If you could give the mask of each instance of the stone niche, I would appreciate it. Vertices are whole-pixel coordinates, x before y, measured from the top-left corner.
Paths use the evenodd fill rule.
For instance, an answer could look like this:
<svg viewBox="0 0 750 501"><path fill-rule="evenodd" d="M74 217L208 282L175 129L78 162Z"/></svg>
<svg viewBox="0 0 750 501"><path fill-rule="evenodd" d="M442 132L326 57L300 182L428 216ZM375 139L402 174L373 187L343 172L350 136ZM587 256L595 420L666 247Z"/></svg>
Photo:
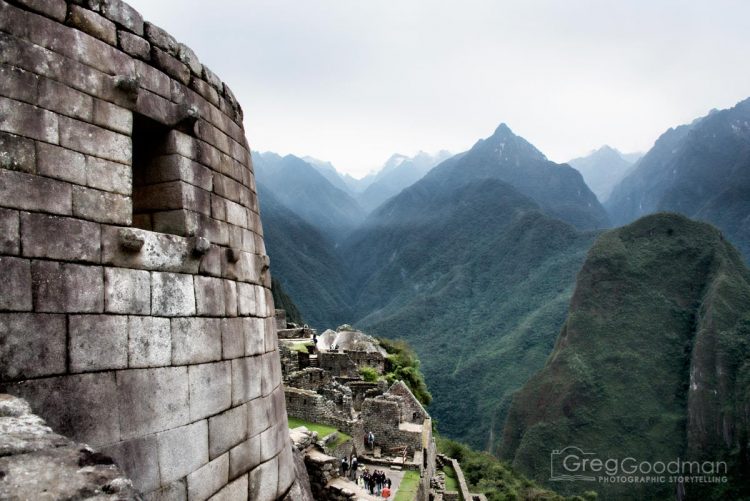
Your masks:
<svg viewBox="0 0 750 501"><path fill-rule="evenodd" d="M249 148L242 125L242 111L230 89L185 46L120 0L0 0L0 355L0 391L23 397L55 430L112 456L147 499L233 499L274 500L286 496L295 480L281 378L269 274Z"/></svg>

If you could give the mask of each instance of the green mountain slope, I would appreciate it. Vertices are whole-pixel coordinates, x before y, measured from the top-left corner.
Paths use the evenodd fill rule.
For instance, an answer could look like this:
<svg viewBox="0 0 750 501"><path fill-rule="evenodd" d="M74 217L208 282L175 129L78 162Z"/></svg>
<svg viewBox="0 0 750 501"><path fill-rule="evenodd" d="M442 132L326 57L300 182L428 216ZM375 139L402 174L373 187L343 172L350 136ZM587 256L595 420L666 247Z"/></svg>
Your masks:
<svg viewBox="0 0 750 501"><path fill-rule="evenodd" d="M343 251L351 258L354 282L360 284L355 311L358 325L379 336L406 339L417 350L435 399L430 409L442 432L481 448L492 444L502 427L510 396L544 363L563 320L575 276L594 237L542 213L537 204L502 181L490 179L455 186L431 176L408 188L379 210L369 229L357 231L358 239L351 240Z"/></svg>
<svg viewBox="0 0 750 501"><path fill-rule="evenodd" d="M672 211L714 224L726 233L728 237L750 261L750 98L731 108L714 112L689 124L671 129L661 136L654 146L640 161L637 167L616 186L606 205L614 224L626 224L641 216L659 211Z"/></svg>
<svg viewBox="0 0 750 501"><path fill-rule="evenodd" d="M258 188L263 221L265 245L270 256L274 279L281 283L284 291L292 298L305 322L317 328L325 328L350 322L353 314L349 301L350 294L346 278L344 265L335 252L333 243L315 228L287 208L263 185L259 183Z"/></svg>
<svg viewBox="0 0 750 501"><path fill-rule="evenodd" d="M750 412L750 274L740 255L714 227L673 214L657 214L599 236L579 274L566 322L544 367L514 396L504 432L502 454L520 471L562 492L573 493L594 489L610 499L662 499L674 497L678 487L673 483L550 482L550 452L574 445L601 458L634 458L639 462L683 460L726 461L729 465L727 484L684 484L687 499L735 499L750 495L747 473Z"/></svg>

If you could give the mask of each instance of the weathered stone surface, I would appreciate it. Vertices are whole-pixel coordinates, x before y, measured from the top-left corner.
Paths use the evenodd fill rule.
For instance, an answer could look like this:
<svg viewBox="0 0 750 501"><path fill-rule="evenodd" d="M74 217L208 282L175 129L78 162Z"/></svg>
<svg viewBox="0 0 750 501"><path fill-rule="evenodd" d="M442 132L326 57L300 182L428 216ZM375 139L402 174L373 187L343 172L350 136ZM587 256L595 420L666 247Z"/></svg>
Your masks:
<svg viewBox="0 0 750 501"><path fill-rule="evenodd" d="M288 436L286 436L283 444L281 453L279 457L278 490L280 495L288 490L295 481L296 476L295 465L292 448L289 444ZM287 428L285 424L282 434L287 435Z"/></svg>
<svg viewBox="0 0 750 501"><path fill-rule="evenodd" d="M55 113L24 103L0 96L0 131L11 133L55 144L59 143L58 124L58 117Z"/></svg>
<svg viewBox="0 0 750 501"><path fill-rule="evenodd" d="M160 234L136 229L127 229L143 242L142 248L137 252L123 248L122 229L103 225L102 232L102 260L104 264L123 267L162 271L186 273L197 273L199 261L192 253L192 245L189 239L173 235Z"/></svg>
<svg viewBox="0 0 750 501"><path fill-rule="evenodd" d="M30 9L61 22L65 20L67 8L65 0L17 0L17 3L24 5Z"/></svg>
<svg viewBox="0 0 750 501"><path fill-rule="evenodd" d="M42 211L57 214L68 215L72 213L72 188L70 184L56 180L8 170L0 169L0 203L5 207L27 210Z"/></svg>
<svg viewBox="0 0 750 501"><path fill-rule="evenodd" d="M167 366L171 361L171 335L170 320L166 318L131 316L129 320L128 352L129 356L129 366L135 368Z"/></svg>
<svg viewBox="0 0 750 501"><path fill-rule="evenodd" d="M150 58L150 54L151 46L148 41L141 37L122 30L118 30L117 35L120 48L127 53L135 57L148 61Z"/></svg>
<svg viewBox="0 0 750 501"><path fill-rule="evenodd" d="M169 367L165 368L141 369L117 372L117 400L121 415L122 440L126 440L177 427L186 424L189 420L189 395L187 369L183 367Z"/></svg>
<svg viewBox="0 0 750 501"><path fill-rule="evenodd" d="M255 293L255 289L251 284L237 282L238 308L239 315L245 316L250 315L257 315L257 311Z"/></svg>
<svg viewBox="0 0 750 501"><path fill-rule="evenodd" d="M20 221L19 212L17 211L0 208L0 253L14 255L19 254L20 248Z"/></svg>
<svg viewBox="0 0 750 501"><path fill-rule="evenodd" d="M233 481L212 497L211 496L210 501L248 501L248 475L243 475L243 476Z"/></svg>
<svg viewBox="0 0 750 501"><path fill-rule="evenodd" d="M281 371L278 351L273 351L262 355L262 371L263 376L262 381L262 393L264 396L269 395L281 384Z"/></svg>
<svg viewBox="0 0 750 501"><path fill-rule="evenodd" d="M172 364L192 364L216 361L221 360L221 331L219 319L203 318L176 318L171 320L172 344Z"/></svg>
<svg viewBox="0 0 750 501"><path fill-rule="evenodd" d="M30 173L35 173L37 169L37 161L34 141L14 134L0 133L0 168L25 172ZM0 78L5 76L4 68L0 68Z"/></svg>
<svg viewBox="0 0 750 501"><path fill-rule="evenodd" d="M149 271L115 268L104 268L105 290L105 311L112 313L125 313L146 315L150 313L151 296L150 275Z"/></svg>
<svg viewBox="0 0 750 501"><path fill-rule="evenodd" d="M261 464L251 471L249 475L249 498L257 501L272 501L276 499L278 488L278 457Z"/></svg>
<svg viewBox="0 0 750 501"><path fill-rule="evenodd" d="M203 65L203 78L213 87L218 91L222 91L223 85L221 79L209 68L205 65Z"/></svg>
<svg viewBox="0 0 750 501"><path fill-rule="evenodd" d="M64 315L45 315L21 313L2 313L0 317L0 358L3 362L0 366L0 380L10 380L46 376L64 373L66 369L66 323Z"/></svg>
<svg viewBox="0 0 750 501"><path fill-rule="evenodd" d="M93 115L92 119L95 124L120 133L130 135L132 132L133 123L132 112L127 109L105 101L96 99L94 103Z"/></svg>
<svg viewBox="0 0 750 501"><path fill-rule="evenodd" d="M36 213L20 212L22 245L24 256L68 260L100 262L100 225L71 218L51 216Z"/></svg>
<svg viewBox="0 0 750 501"><path fill-rule="evenodd" d="M197 420L220 412L230 407L231 403L231 366L229 361L206 364L194 365L188 367L190 394L190 420Z"/></svg>
<svg viewBox="0 0 750 501"><path fill-rule="evenodd" d="M260 435L257 435L244 441L230 450L230 468L229 472L230 478L234 478L249 471L257 466L260 462Z"/></svg>
<svg viewBox="0 0 750 501"><path fill-rule="evenodd" d="M165 98L170 98L171 94L171 80L166 74L144 62L140 61L135 61L136 73L140 86Z"/></svg>
<svg viewBox="0 0 750 501"><path fill-rule="evenodd" d="M157 444L155 434L150 436L138 438L111 445L102 449L102 453L110 456L125 473L139 492L147 492L157 489L160 485L158 465Z"/></svg>
<svg viewBox="0 0 750 501"><path fill-rule="evenodd" d="M32 294L30 264L29 260L5 256L0 256L0 282L6 292L0 294L0 310L21 311L28 311L32 309Z"/></svg>
<svg viewBox="0 0 750 501"><path fill-rule="evenodd" d="M86 121L91 121L93 114L93 98L90 96L53 80L45 78L40 78L38 88L38 105L43 108L56 112L60 114Z"/></svg>
<svg viewBox="0 0 750 501"><path fill-rule="evenodd" d="M198 315L209 316L222 316L225 314L224 287L223 280L216 278L195 276L194 281L195 295Z"/></svg>
<svg viewBox="0 0 750 501"><path fill-rule="evenodd" d="M186 65L187 65L192 73L200 77L202 73L202 65L194 51L187 46L180 43L178 46L178 59Z"/></svg>
<svg viewBox="0 0 750 501"><path fill-rule="evenodd" d="M128 334L127 317L114 315L70 315L69 320L69 341L70 369L72 373L111 369L122 369L127 367L128 353Z"/></svg>
<svg viewBox="0 0 750 501"><path fill-rule="evenodd" d="M151 58L155 66L163 71L183 84L189 83L190 77L190 71L187 65L184 64L174 57L156 47L152 47Z"/></svg>
<svg viewBox="0 0 750 501"><path fill-rule="evenodd" d="M86 160L83 154L52 145L41 142L37 144L37 172L42 175L76 183L82 185L86 183Z"/></svg>
<svg viewBox="0 0 750 501"><path fill-rule="evenodd" d="M225 316L233 317L237 316L238 312L237 297L237 291L236 282L229 280L224 280Z"/></svg>
<svg viewBox="0 0 750 501"><path fill-rule="evenodd" d="M195 306L195 300L193 286L193 278L191 275L171 273L152 272L151 285L152 283L152 314L162 316L185 316L194 315L196 311Z"/></svg>
<svg viewBox="0 0 750 501"><path fill-rule="evenodd" d="M174 37L161 28L149 22L145 22L145 37L151 44L164 50L173 55L177 55L177 49L178 45Z"/></svg>
<svg viewBox="0 0 750 501"><path fill-rule="evenodd" d="M243 318L245 342L245 354L249 356L265 354L265 337L266 323L264 319L260 318Z"/></svg>
<svg viewBox="0 0 750 501"><path fill-rule="evenodd" d="M188 158L175 153L156 157L145 174L146 176L143 181L150 183L158 183L177 180L180 180L205 190L209 191L212 189L213 181L212 175L210 170L198 163Z"/></svg>
<svg viewBox="0 0 750 501"><path fill-rule="evenodd" d="M245 355L245 337L243 319L239 318L225 318L221 320L222 346L222 358L229 359L241 357Z"/></svg>
<svg viewBox="0 0 750 501"><path fill-rule="evenodd" d="M132 146L130 137L100 127L67 117L59 116L60 130L59 145L77 151L109 160L130 165L132 158ZM58 141L47 141L56 143Z"/></svg>
<svg viewBox="0 0 750 501"><path fill-rule="evenodd" d="M186 476L208 462L208 427L206 419L189 425L163 432L157 435L160 473L161 473L162 483L168 483Z"/></svg>
<svg viewBox="0 0 750 501"><path fill-rule="evenodd" d="M131 194L132 190L132 170L130 166L109 161L95 157L88 156L85 161L86 177L86 184L90 187L127 196Z"/></svg>
<svg viewBox="0 0 750 501"><path fill-rule="evenodd" d="M232 405L239 405L261 396L261 375L262 365L260 357L248 357L244 358L231 360L232 374Z"/></svg>
<svg viewBox="0 0 750 501"><path fill-rule="evenodd" d="M99 222L126 225L130 225L132 221L132 202L130 197L99 190L78 186L74 186L72 192L73 214L78 217Z"/></svg>
<svg viewBox="0 0 750 501"><path fill-rule="evenodd" d="M262 432L260 435L261 451L261 462L264 462L278 455L284 445L288 445L288 430L285 425L283 434L279 434L279 425L275 424Z"/></svg>
<svg viewBox="0 0 750 501"><path fill-rule="evenodd" d="M278 350L278 338L276 330L276 326L273 317L269 317L265 319L265 351L269 352Z"/></svg>
<svg viewBox="0 0 750 501"><path fill-rule="evenodd" d="M247 410L245 404L228 410L219 415L209 418L209 454L212 459L226 452L247 438Z"/></svg>
<svg viewBox="0 0 750 501"><path fill-rule="evenodd" d="M188 493L188 499L191 501L204 501L223 487L228 481L229 455L224 454L188 475L187 479Z"/></svg>
<svg viewBox="0 0 750 501"><path fill-rule="evenodd" d="M72 313L103 312L103 275L101 267L95 267L47 261L32 261L32 282L34 302L34 310L40 312L67 312Z"/></svg>
<svg viewBox="0 0 750 501"><path fill-rule="evenodd" d="M187 501L187 490L185 480L183 479L171 483L159 489L146 494L144 495L144 501Z"/></svg>
<svg viewBox="0 0 750 501"><path fill-rule="evenodd" d="M272 399L268 397L262 397L249 401L247 404L248 418L248 432L249 436L259 436L260 433L268 428L274 419L272 403Z"/></svg>
<svg viewBox="0 0 750 501"><path fill-rule="evenodd" d="M134 501L140 498L131 483L109 458L103 457L84 445L75 443L53 432L41 418L30 413L30 408L23 400L9 395L0 395L0 411L6 411L13 407L12 414L0 413L0 448L3 452L0 456L0 470L2 474L0 485L0 498L9 500L24 499L75 499L83 492L88 493L87 497L103 500Z"/></svg>
<svg viewBox="0 0 750 501"><path fill-rule="evenodd" d="M2 390L25 399L33 403L33 408L49 425L60 433L74 440L84 442L95 447L120 441L118 407L112 403L117 401L117 395L114 372L99 372L95 373L40 378L16 383L1 383Z"/></svg>
<svg viewBox="0 0 750 501"><path fill-rule="evenodd" d="M101 0L101 11L104 16L138 35L144 35L144 25L143 16L122 0Z"/></svg>
<svg viewBox="0 0 750 501"><path fill-rule="evenodd" d="M212 246L203 256L201 260L199 269L200 273L215 276L221 276L221 253L223 249L217 246ZM236 315L236 287L235 289L234 299L235 303L235 317Z"/></svg>
<svg viewBox="0 0 750 501"><path fill-rule="evenodd" d="M115 45L117 40L115 24L104 17L90 10L75 5L71 5L68 17L69 24L107 43L111 45Z"/></svg>

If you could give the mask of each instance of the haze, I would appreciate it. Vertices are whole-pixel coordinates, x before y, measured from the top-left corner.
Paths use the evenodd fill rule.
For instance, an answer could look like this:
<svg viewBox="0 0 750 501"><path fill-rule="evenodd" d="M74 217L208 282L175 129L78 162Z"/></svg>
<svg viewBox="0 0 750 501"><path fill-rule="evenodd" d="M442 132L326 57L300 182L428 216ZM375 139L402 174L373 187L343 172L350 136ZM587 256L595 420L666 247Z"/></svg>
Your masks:
<svg viewBox="0 0 750 501"><path fill-rule="evenodd" d="M739 0L694 1L676 0L654 1L548 0L519 1L471 0L450 2L430 0L371 1L357 0L213 0L128 0L148 20L160 26L194 49L200 58L229 84L244 107L246 131L253 149L312 156L333 162L339 170L360 177L381 165L391 154L441 150L463 151L504 121L555 161L564 162L606 143L623 151L646 151L662 131L716 108L725 108L750 95L749 36L750 2Z"/></svg>

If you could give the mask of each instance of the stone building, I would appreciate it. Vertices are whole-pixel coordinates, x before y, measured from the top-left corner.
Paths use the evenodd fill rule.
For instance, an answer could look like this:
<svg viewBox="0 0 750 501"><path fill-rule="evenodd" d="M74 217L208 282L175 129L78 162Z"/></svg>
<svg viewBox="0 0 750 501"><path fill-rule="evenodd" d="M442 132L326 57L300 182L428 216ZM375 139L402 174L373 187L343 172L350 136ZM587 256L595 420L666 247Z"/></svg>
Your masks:
<svg viewBox="0 0 750 501"><path fill-rule="evenodd" d="M287 425L269 275L250 154L242 123L242 111L230 89L185 46L120 0L0 0L0 282L0 391L23 397L54 430L110 454L148 499L238 499L269 500L288 497L295 478Z"/></svg>

